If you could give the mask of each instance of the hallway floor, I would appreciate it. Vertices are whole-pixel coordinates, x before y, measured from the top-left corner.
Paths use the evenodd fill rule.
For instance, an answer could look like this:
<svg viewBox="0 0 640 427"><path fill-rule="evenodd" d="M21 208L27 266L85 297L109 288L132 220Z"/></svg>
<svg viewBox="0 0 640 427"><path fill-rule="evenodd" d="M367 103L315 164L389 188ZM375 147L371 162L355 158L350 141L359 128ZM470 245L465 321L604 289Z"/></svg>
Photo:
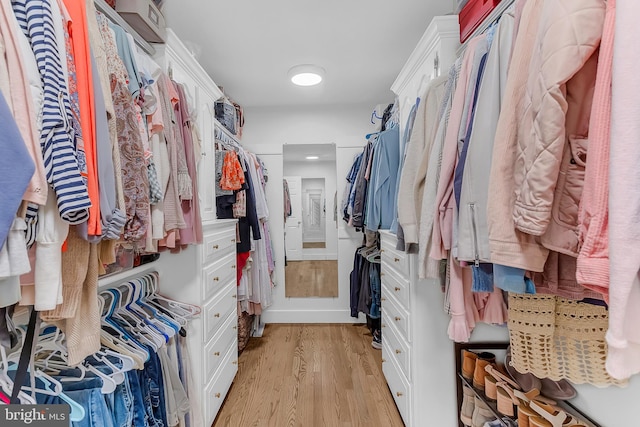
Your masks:
<svg viewBox="0 0 640 427"><path fill-rule="evenodd" d="M288 261L285 271L285 296L288 298L323 297L338 298L338 260L304 260L302 261Z"/></svg>
<svg viewBox="0 0 640 427"><path fill-rule="evenodd" d="M371 335L365 325L337 324L271 324L266 326L263 337L251 339L247 347L240 356L238 373L213 427L260 427L264 426L347 427L363 426L370 427L402 427L403 424L381 370L381 351L371 348Z"/></svg>

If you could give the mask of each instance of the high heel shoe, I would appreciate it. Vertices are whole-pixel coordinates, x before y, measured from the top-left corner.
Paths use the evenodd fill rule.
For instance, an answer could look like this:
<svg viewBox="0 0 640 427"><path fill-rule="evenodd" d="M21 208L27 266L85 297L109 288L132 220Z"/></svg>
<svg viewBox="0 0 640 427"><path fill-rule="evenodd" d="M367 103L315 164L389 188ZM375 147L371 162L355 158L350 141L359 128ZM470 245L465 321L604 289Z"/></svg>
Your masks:
<svg viewBox="0 0 640 427"><path fill-rule="evenodd" d="M496 401L498 397L497 385L500 381L509 385L514 389L518 389L520 388L518 384L507 376L491 365L487 365L485 368L486 375L485 376L485 385L484 389L486 398Z"/></svg>
<svg viewBox="0 0 640 427"><path fill-rule="evenodd" d="M514 417L516 412L516 407L519 402L515 396L513 388L509 384L505 382L497 382L496 386L497 394L497 408L498 412L509 417Z"/></svg>

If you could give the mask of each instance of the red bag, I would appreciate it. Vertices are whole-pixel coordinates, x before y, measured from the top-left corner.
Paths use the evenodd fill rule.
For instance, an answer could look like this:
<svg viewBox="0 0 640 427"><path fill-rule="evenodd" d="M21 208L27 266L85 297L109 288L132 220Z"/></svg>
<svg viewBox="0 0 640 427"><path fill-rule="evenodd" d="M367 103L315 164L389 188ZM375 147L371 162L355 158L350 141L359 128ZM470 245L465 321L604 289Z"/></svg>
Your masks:
<svg viewBox="0 0 640 427"><path fill-rule="evenodd" d="M460 34L461 43L465 42L473 32L501 1L502 0L469 0L467 4L462 9L459 14Z"/></svg>

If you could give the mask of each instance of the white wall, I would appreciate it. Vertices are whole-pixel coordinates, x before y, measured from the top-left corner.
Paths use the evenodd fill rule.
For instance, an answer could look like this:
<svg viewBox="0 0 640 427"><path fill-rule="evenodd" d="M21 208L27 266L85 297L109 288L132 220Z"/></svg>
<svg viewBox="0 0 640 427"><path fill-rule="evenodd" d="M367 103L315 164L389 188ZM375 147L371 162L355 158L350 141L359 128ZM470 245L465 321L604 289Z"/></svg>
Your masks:
<svg viewBox="0 0 640 427"><path fill-rule="evenodd" d="M369 120L374 106L365 105L333 106L249 108L245 109L246 122L242 140L243 145L261 157L269 172L269 182L266 189L271 219L270 223L276 260L276 287L274 291L274 304L262 314L262 319L267 323L309 322L314 323L350 323L355 320L350 317L349 302L349 275L352 268L353 256L362 238L360 234L349 228L339 219L337 245L339 294L338 298L285 298L284 278L283 201L282 187L283 171L283 144L336 144L337 155L335 179L339 201L346 183L345 178L356 155L361 152L366 142L365 135L374 129ZM333 194L327 189L327 198L333 198ZM326 175L327 187L330 177Z"/></svg>
<svg viewBox="0 0 640 427"><path fill-rule="evenodd" d="M337 190L340 195L342 191L337 186L336 162L314 162L308 161L306 162L284 162L284 174L287 176L300 176L303 178L301 195L304 206L305 201L304 196L305 187L309 184L306 180L312 178L324 177L324 189L326 201L326 214L325 219L326 241L326 249L303 249L303 255L305 259L337 259L338 235L338 229L335 222L333 221L334 195ZM306 254L312 256L307 258Z"/></svg>

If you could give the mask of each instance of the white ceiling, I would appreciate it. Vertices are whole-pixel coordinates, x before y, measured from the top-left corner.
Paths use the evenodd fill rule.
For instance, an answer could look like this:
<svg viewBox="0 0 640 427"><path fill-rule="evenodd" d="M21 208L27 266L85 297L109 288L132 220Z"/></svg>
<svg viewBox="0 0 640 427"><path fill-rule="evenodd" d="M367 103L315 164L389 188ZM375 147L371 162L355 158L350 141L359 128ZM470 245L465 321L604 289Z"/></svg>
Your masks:
<svg viewBox="0 0 640 427"><path fill-rule="evenodd" d="M336 148L335 144L283 144L283 154L285 162L292 162L296 163L301 162L332 162L336 160ZM320 158L316 160L307 160L306 156L317 156Z"/></svg>
<svg viewBox="0 0 640 427"><path fill-rule="evenodd" d="M330 0L170 0L164 2L163 10L168 24L195 55L217 84L223 86L227 94L244 106L285 106L319 104L350 104L387 102L392 99L390 87L428 25L433 16L447 14L454 10L457 0ZM313 63L326 69L326 80L317 87L296 87L287 80L287 72L293 65Z"/></svg>

